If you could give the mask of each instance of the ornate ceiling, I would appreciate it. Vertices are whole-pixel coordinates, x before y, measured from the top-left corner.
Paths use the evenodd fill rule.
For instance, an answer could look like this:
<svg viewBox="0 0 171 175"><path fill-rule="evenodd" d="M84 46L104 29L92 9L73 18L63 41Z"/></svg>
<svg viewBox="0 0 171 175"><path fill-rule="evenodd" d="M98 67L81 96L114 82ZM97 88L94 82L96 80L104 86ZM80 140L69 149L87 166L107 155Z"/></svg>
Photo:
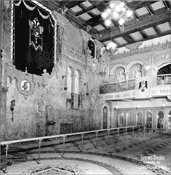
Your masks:
<svg viewBox="0 0 171 175"><path fill-rule="evenodd" d="M52 10L56 10L67 18L71 23L84 30L91 34L93 38L95 38L106 44L111 41L115 42L118 47L122 47L126 45L155 38L166 35L171 34L171 1L154 1L138 0L140 1L126 0L124 1L129 8L133 10L134 14L132 19L126 22L124 31L120 31L118 23L116 21L112 21L112 25L110 27L106 27L102 18L101 14L104 10L108 6L109 0L106 1L102 0L96 1L98 0L81 0L75 1L67 0L69 1L56 0L52 0L46 1L38 0L44 5Z"/></svg>

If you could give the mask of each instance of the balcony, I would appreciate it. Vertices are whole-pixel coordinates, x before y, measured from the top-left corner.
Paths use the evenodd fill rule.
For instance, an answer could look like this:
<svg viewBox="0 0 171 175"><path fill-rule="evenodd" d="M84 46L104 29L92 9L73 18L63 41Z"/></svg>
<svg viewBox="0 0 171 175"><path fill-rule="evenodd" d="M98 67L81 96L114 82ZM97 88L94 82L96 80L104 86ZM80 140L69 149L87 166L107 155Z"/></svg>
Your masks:
<svg viewBox="0 0 171 175"><path fill-rule="evenodd" d="M160 74L162 75L157 75L157 85L170 85L171 83L171 74Z"/></svg>
<svg viewBox="0 0 171 175"><path fill-rule="evenodd" d="M135 89L135 80L133 79L134 80L130 80L123 82L119 83L115 83L103 85L99 87L99 94L113 93L125 91L131 90Z"/></svg>

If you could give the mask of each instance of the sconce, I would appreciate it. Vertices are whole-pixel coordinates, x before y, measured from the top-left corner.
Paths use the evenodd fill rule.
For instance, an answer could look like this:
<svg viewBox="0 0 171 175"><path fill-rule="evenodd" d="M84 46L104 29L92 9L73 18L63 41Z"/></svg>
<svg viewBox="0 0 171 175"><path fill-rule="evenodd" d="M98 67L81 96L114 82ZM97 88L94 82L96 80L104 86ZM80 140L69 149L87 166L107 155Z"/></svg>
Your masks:
<svg viewBox="0 0 171 175"><path fill-rule="evenodd" d="M67 89L66 85L64 88L65 92Z"/></svg>
<svg viewBox="0 0 171 175"><path fill-rule="evenodd" d="M83 86L86 86L86 95L88 96L89 95L88 90L88 82L83 84L85 85Z"/></svg>
<svg viewBox="0 0 171 175"><path fill-rule="evenodd" d="M62 79L64 79L66 76L67 75L62 75Z"/></svg>
<svg viewBox="0 0 171 175"><path fill-rule="evenodd" d="M12 119L11 117L12 121L14 121L13 115L14 113L13 114L15 104L15 100L12 100L11 102L10 109L12 113Z"/></svg>
<svg viewBox="0 0 171 175"><path fill-rule="evenodd" d="M164 102L161 106L161 108L164 108L165 106Z"/></svg>
<svg viewBox="0 0 171 175"><path fill-rule="evenodd" d="M66 75L62 75L62 79L66 78L65 79L65 85L64 90L66 91L68 89L67 86L67 81L66 83L67 79L67 70L65 74Z"/></svg>

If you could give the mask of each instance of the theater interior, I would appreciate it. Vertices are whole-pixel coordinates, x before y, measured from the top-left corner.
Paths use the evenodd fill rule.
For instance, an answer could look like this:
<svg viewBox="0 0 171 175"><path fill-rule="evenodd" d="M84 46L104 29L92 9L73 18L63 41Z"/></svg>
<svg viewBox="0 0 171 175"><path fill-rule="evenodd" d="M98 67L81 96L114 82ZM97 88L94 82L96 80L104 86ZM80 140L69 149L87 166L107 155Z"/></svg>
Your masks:
<svg viewBox="0 0 171 175"><path fill-rule="evenodd" d="M155 0L150 1L144 0L79 0L75 1L67 0L0 0L0 6L0 129L1 143L0 166L2 175L169 175L171 171L171 1Z"/></svg>

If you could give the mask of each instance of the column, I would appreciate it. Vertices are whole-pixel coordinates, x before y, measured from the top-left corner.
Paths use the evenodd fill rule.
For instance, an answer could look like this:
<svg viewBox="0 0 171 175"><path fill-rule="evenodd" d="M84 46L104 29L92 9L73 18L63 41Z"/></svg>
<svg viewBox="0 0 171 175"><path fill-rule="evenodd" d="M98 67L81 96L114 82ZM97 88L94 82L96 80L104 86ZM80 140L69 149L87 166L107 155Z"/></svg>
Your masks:
<svg viewBox="0 0 171 175"><path fill-rule="evenodd" d="M0 76L1 74L0 79L0 123L1 127L0 125L1 131L1 140L5 140L6 138L6 101L7 99L6 94L8 90L7 86L6 85L6 66L4 54L3 52L0 58Z"/></svg>

